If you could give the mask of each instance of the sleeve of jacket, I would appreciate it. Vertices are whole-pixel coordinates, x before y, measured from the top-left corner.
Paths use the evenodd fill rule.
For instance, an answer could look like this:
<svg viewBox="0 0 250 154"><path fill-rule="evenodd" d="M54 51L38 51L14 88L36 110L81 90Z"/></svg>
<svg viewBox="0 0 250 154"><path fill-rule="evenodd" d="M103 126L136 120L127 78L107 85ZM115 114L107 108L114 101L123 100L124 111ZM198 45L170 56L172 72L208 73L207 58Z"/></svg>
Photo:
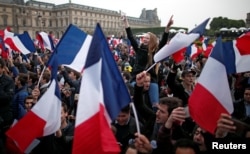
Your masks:
<svg viewBox="0 0 250 154"><path fill-rule="evenodd" d="M176 77L176 73L169 72L168 76L166 81L169 88L173 91L174 91L176 87L176 83L175 79Z"/></svg>
<svg viewBox="0 0 250 154"><path fill-rule="evenodd" d="M134 96L134 101L135 107L138 113L138 116L141 121L145 121L143 123L142 135L143 133L147 138L151 138L149 137L152 136L153 128L154 130L154 125L156 117L156 115L152 109L145 105L145 102L143 102L143 87L139 87L135 85Z"/></svg>
<svg viewBox="0 0 250 154"><path fill-rule="evenodd" d="M164 32L162 36L162 38L159 44L159 49L157 50L160 50L164 45L165 47L166 42L167 43L169 35L169 33Z"/></svg>
<svg viewBox="0 0 250 154"><path fill-rule="evenodd" d="M10 69L13 74L13 76L14 78L18 76L19 72L16 66L12 66Z"/></svg>
<svg viewBox="0 0 250 154"><path fill-rule="evenodd" d="M173 149L173 146L171 140L171 130L164 127L164 125L161 127L160 127L157 138L157 147L153 152L153 154L159 154L168 153L172 153Z"/></svg>
<svg viewBox="0 0 250 154"><path fill-rule="evenodd" d="M130 27L126 28L126 30L127 36L129 40L130 41L132 46L135 51L136 52L138 48L138 44L134 37Z"/></svg>
<svg viewBox="0 0 250 154"><path fill-rule="evenodd" d="M147 107L143 101L143 87L138 87L135 83L134 92L134 102L136 109L140 115L141 115L146 119L151 118L153 116L155 119L155 114L153 110Z"/></svg>

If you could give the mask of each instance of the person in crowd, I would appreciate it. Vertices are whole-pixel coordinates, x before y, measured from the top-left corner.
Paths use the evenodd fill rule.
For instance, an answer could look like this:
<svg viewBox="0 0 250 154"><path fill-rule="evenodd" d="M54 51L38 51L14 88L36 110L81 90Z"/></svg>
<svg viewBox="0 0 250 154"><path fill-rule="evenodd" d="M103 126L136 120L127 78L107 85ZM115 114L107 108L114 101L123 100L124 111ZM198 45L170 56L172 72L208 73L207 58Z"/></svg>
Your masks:
<svg viewBox="0 0 250 154"><path fill-rule="evenodd" d="M233 117L246 123L250 124L250 87L246 87L244 90L244 94L243 99L242 99L239 101L234 102L234 112L232 114Z"/></svg>
<svg viewBox="0 0 250 154"><path fill-rule="evenodd" d="M230 115L225 114L221 114L221 116L219 120L218 121L218 128L216 132L217 133L217 137L224 137L228 135L228 136L233 137L242 137L246 136L247 132L250 131L250 87L246 87L244 91L244 95L242 100L234 102L234 110L232 114Z"/></svg>
<svg viewBox="0 0 250 154"><path fill-rule="evenodd" d="M129 144L129 141L134 139L134 135L137 131L136 124L134 117L131 116L130 106L129 105L125 107L120 111L120 112L114 123L113 121L112 125L116 128L115 129L116 131L115 136L121 148L121 153L125 153L126 150Z"/></svg>
<svg viewBox="0 0 250 154"><path fill-rule="evenodd" d="M32 95L30 95L26 97L24 101L25 108L26 112L29 112L32 108L34 105L34 99Z"/></svg>
<svg viewBox="0 0 250 154"><path fill-rule="evenodd" d="M174 150L173 150L174 152L172 153L177 154L199 154L200 152L198 145L193 141L189 139L181 139L177 141L174 145Z"/></svg>
<svg viewBox="0 0 250 154"><path fill-rule="evenodd" d="M64 68L65 67L61 66L61 74L62 74L65 81L64 84L65 88L63 89L66 90L67 93L70 93L69 97L65 92L62 93L67 95L64 96L66 97L65 99L67 100L66 104L67 104L69 109L72 110L72 109L74 105L74 95L77 93L79 93L80 87L80 82L81 74L78 72L70 68ZM69 86L66 86L67 85Z"/></svg>
<svg viewBox="0 0 250 154"><path fill-rule="evenodd" d="M28 75L26 74L20 73L16 78L15 80L16 90L13 100L12 104L13 116L14 118L18 120L22 118L25 114L26 113L25 108L24 102L25 98L29 95L28 92L27 85L28 79Z"/></svg>
<svg viewBox="0 0 250 154"><path fill-rule="evenodd" d="M1 58L0 59L0 153L5 153L5 145L4 147L6 137L5 134L5 133L10 127L13 121L13 115L11 109L12 99L14 96L15 85L13 80L12 79L12 78L7 75L6 74L5 69L6 65L5 61Z"/></svg>
<svg viewBox="0 0 250 154"><path fill-rule="evenodd" d="M194 89L195 79L196 72L194 70L190 69L186 69L182 71L181 76L181 82L177 81L176 82L176 77L177 67L178 66L174 65L169 74L167 80L167 84L170 89L172 92L174 97L176 97L182 100L183 104L183 108L187 106L189 97L192 93ZM182 126L184 131L188 137L191 137L193 129L195 125L195 124L191 118L187 117L186 121L185 122Z"/></svg>
<svg viewBox="0 0 250 154"><path fill-rule="evenodd" d="M27 86L29 94L32 94L32 90L34 89L37 84L38 80L38 77L36 73L32 72L28 72L28 81Z"/></svg>
<svg viewBox="0 0 250 154"><path fill-rule="evenodd" d="M217 127L215 131L215 137L218 138L225 138L229 139L236 138L250 138L250 127L248 123L245 123L239 120L235 119L229 114L225 113L221 113L220 118L219 118L217 123Z"/></svg>
<svg viewBox="0 0 250 154"><path fill-rule="evenodd" d="M139 152L144 153L162 154L163 153L172 153L173 149L173 145L176 139L177 140L181 138L175 139L174 135L180 133L181 133L178 128L185 120L185 111L183 107L181 107L181 104L180 99L174 98L165 97L165 98L160 99L159 106L159 108L157 112L157 116L156 121L160 123L162 123L159 130L158 129L157 141L157 145L158 146L154 147L146 136L142 134L136 134L135 144L135 147Z"/></svg>
<svg viewBox="0 0 250 154"><path fill-rule="evenodd" d="M72 150L73 137L74 133L74 127L73 123L71 123L68 119L68 108L66 104L64 103L62 103L61 114L61 124L60 128L55 134L56 138L56 142L60 149L62 154L70 154Z"/></svg>
<svg viewBox="0 0 250 154"><path fill-rule="evenodd" d="M190 69L183 70L182 74L181 75L182 82L181 83L177 81L176 80L177 66L173 66L173 67L170 72L167 79L167 84L169 88L170 88L172 92L174 97L176 97L180 98L183 102L183 106L185 106L187 105L189 96L191 95L194 88L194 81L196 73L194 70Z"/></svg>
<svg viewBox="0 0 250 154"><path fill-rule="evenodd" d="M170 28L173 23L172 17L171 17L166 27L161 40L160 44L156 35L150 32L146 33L144 37L143 36L143 41L144 42L139 45L138 43L135 39L132 32L127 19L124 15L123 19L128 39L129 39L133 48L136 53L135 62L131 75L132 75L132 79L131 83L133 84L135 81L136 75L141 72L145 70L155 63L154 62L153 58L157 51L163 47L167 42ZM149 70L149 72L151 75L151 80L150 89L149 93L152 104L154 107L159 101L159 91L157 78L158 70L158 63L156 66Z"/></svg>
<svg viewBox="0 0 250 154"><path fill-rule="evenodd" d="M42 73L42 78L41 78L39 90L40 90L40 97L45 93L48 88L48 87L50 83L51 77L50 71L44 71L43 75Z"/></svg>

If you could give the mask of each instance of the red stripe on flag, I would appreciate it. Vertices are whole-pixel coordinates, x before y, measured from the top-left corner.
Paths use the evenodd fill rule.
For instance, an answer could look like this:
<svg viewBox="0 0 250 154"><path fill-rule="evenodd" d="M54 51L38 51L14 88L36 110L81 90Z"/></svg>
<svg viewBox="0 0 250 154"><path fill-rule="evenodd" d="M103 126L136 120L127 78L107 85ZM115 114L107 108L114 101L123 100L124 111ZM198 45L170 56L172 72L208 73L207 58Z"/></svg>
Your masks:
<svg viewBox="0 0 250 154"><path fill-rule="evenodd" d="M250 53L250 44L249 46L250 42L250 32L247 33L243 35L243 36L236 39L236 46L238 49L241 55L249 55Z"/></svg>
<svg viewBox="0 0 250 154"><path fill-rule="evenodd" d="M74 137L73 148L73 154L91 153L95 154L119 154L120 150L120 149L115 138L113 133L104 115L104 109L103 105L100 105L100 111L90 118L79 125L75 127Z"/></svg>
<svg viewBox="0 0 250 154"><path fill-rule="evenodd" d="M32 142L35 139L39 137L43 136L43 128L45 127L46 123L46 122L34 113L31 111L29 112L11 128L6 132L6 135L11 139L16 142L20 150L24 152Z"/></svg>
<svg viewBox="0 0 250 154"><path fill-rule="evenodd" d="M212 94L204 87L201 84L197 83L195 87L195 89L189 99L189 106L190 114L191 116L198 125L202 128L208 131L213 134L217 126L217 122L221 114L221 113L225 113L229 114L225 108L222 105L216 98L213 94Z"/></svg>

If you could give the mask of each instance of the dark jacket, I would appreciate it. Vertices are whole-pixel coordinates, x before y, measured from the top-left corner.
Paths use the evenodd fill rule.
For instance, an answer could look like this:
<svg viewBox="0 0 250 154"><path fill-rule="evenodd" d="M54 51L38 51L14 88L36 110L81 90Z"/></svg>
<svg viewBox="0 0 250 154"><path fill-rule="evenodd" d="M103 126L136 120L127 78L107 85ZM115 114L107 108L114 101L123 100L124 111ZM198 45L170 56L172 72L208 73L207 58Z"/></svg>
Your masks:
<svg viewBox="0 0 250 154"><path fill-rule="evenodd" d="M144 134L147 138L151 138L154 127L155 119L156 119L156 115L152 108L152 106L148 99L144 99L142 98L146 95L143 92L143 87L139 87L136 85L135 84L134 91L134 101L135 107L137 111L138 117L140 121L143 125L142 134Z"/></svg>
<svg viewBox="0 0 250 154"><path fill-rule="evenodd" d="M14 119L18 119L18 120L22 118L25 114L26 113L25 109L25 105L24 101L25 99L28 95L28 93L27 86L23 86L22 88L18 89L17 90L15 96L14 94L14 98L12 102L12 110Z"/></svg>
<svg viewBox="0 0 250 154"><path fill-rule="evenodd" d="M2 122L0 122L0 128L1 128L7 125L11 125L13 120L13 117L11 109L11 105L12 99L14 95L14 87L15 89L14 81L9 77L5 75L2 75L0 78L0 117Z"/></svg>
<svg viewBox="0 0 250 154"><path fill-rule="evenodd" d="M176 81L176 73L169 72L167 79L167 84L168 86L171 90L173 94L173 96L178 98L182 100L183 106L186 106L188 103L189 94L186 92L185 91L185 90L181 83Z"/></svg>
<svg viewBox="0 0 250 154"><path fill-rule="evenodd" d="M147 69L148 55L148 46L143 45L143 44L139 46L138 43L134 37L130 27L129 26L126 30L127 36L130 41L133 48L136 53L135 63L133 67L132 65L133 69L131 74L132 76L132 81L134 81L137 74ZM169 34L164 32L161 40L159 44L158 50L159 49L161 49L167 42L167 41ZM151 82L153 82L157 83L157 76L153 67L149 72L151 75ZM154 64L154 61L153 62Z"/></svg>

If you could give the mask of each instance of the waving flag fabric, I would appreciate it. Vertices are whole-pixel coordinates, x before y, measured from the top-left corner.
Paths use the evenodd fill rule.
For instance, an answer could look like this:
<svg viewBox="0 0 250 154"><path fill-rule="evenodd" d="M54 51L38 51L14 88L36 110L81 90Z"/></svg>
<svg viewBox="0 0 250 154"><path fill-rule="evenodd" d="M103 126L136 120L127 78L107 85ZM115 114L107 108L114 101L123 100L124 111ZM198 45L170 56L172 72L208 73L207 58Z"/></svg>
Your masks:
<svg viewBox="0 0 250 154"><path fill-rule="evenodd" d="M157 62L158 62L175 53L176 52L182 52L181 48L182 49L187 47L190 45L198 38L202 35L204 34L205 28L210 18L208 18L198 26L193 29L189 34L178 33L170 40L169 44L167 44L156 53L154 57L154 61Z"/></svg>
<svg viewBox="0 0 250 154"><path fill-rule="evenodd" d="M223 58L225 59L226 63L225 63L227 71L228 74L235 73L239 73L243 72L250 71L250 48L250 32L244 34L235 40L226 42L223 43Z"/></svg>
<svg viewBox="0 0 250 154"><path fill-rule="evenodd" d="M40 45L41 45L42 48L45 48L51 51L54 51L54 43L51 37L51 35L48 35L48 34L44 32L41 32L37 34L37 40L38 40Z"/></svg>
<svg viewBox="0 0 250 154"><path fill-rule="evenodd" d="M24 54L28 54L32 52L35 52L36 50L36 49L33 42L28 33L28 32L25 31L23 34L19 34L15 35L13 33L6 31L5 30L4 42L9 45L10 48L15 51L18 51Z"/></svg>
<svg viewBox="0 0 250 154"><path fill-rule="evenodd" d="M192 60L196 58L197 56L203 52L202 48L200 48L195 44L193 44L188 47L187 48L187 54Z"/></svg>
<svg viewBox="0 0 250 154"><path fill-rule="evenodd" d="M6 134L10 139L14 141L19 149L23 152L27 153L31 151L33 147L32 142L37 139L36 138L45 136L50 135L54 133L60 128L61 122L61 99L59 87L57 83L57 68L58 66L56 60L54 60L52 71L52 79L51 84L45 93L39 100L31 110L30 112L29 112L11 128L6 132Z"/></svg>
<svg viewBox="0 0 250 154"><path fill-rule="evenodd" d="M75 129L73 148L73 154L91 153L106 154L119 153L120 149L110 127L110 120L114 120L118 115L121 109L130 103L131 101L128 91L115 62L113 58L112 54L108 46L107 41L103 33L99 24L97 24L93 38L89 50L87 53L86 65L85 65L80 89L79 100L77 111Z"/></svg>
<svg viewBox="0 0 250 154"><path fill-rule="evenodd" d="M75 26L71 24L67 29L66 31L60 40L60 41L57 45L56 49L54 50L57 52L58 60L59 65L64 64L62 65L67 66L79 72L82 72L83 67L85 64L85 58L88 52L90 44L92 37L84 32L82 30Z"/></svg>
<svg viewBox="0 0 250 154"><path fill-rule="evenodd" d="M217 41L215 46L202 71L194 90L190 96L188 105L189 105L190 114L192 118L199 126L213 134L217 125L217 121L219 118L221 113L226 113L231 114L233 111L233 105L229 86L227 78L227 74L226 70L225 63L222 53L223 52L221 37Z"/></svg>

